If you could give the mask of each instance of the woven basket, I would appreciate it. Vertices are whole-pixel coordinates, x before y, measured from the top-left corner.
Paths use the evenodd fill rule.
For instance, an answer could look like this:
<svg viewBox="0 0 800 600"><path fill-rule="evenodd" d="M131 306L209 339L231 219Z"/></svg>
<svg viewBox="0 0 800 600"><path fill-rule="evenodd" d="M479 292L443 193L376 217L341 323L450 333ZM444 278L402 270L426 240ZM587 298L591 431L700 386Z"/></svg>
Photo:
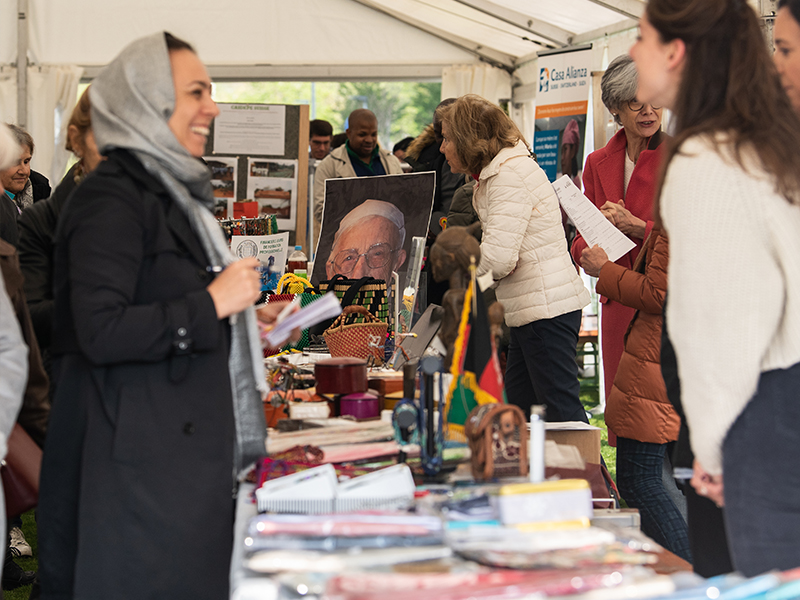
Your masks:
<svg viewBox="0 0 800 600"><path fill-rule="evenodd" d="M373 364L382 365L384 360L384 349L388 324L375 318L366 308L356 305L352 305L344 308L342 312L333 323L323 334L330 353L334 357L354 357L370 361L371 356ZM347 316L355 313L365 316L365 322L346 325L344 323Z"/></svg>

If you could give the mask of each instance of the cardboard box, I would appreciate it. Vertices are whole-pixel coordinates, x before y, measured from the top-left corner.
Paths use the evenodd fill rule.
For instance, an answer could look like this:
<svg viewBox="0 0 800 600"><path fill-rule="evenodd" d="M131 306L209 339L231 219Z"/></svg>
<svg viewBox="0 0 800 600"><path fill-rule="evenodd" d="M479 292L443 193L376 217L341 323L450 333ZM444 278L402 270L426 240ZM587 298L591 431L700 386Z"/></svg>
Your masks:
<svg viewBox="0 0 800 600"><path fill-rule="evenodd" d="M551 423L547 422L545 439L554 441L558 444L576 446L584 460L589 463L600 464L601 429L582 422L571 422Z"/></svg>

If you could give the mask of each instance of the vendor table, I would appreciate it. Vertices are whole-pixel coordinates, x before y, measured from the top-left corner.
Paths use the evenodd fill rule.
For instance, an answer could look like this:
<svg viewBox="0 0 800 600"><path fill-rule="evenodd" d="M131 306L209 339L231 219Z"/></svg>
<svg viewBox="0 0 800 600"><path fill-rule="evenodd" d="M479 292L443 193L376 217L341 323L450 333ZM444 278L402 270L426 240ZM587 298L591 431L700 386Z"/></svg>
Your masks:
<svg viewBox="0 0 800 600"><path fill-rule="evenodd" d="M236 510L233 553L231 563L231 600L283 600L288 597L281 596L280 586L271 578L263 575L250 572L244 567L245 549L244 541L246 536L247 526L250 519L257 515L256 505L250 501L251 495L254 490L255 485L247 483L242 485L236 503ZM657 553L658 562L651 566L658 574L671 574L681 571L691 571L691 565L682 559L665 549ZM309 598L316 597L310 594Z"/></svg>

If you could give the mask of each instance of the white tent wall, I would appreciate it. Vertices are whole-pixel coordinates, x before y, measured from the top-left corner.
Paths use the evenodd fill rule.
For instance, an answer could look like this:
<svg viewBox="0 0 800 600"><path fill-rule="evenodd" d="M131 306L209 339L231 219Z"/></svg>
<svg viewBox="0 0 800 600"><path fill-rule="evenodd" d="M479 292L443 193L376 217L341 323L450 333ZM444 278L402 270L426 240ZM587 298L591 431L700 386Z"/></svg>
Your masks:
<svg viewBox="0 0 800 600"><path fill-rule="evenodd" d="M443 97L475 92L495 101L512 98L511 113L527 136L532 138L537 78L536 52L545 49L593 42L593 70L603 69L608 60L629 49L635 35L636 19L644 12L644 0L411 0L240 0L221 4L211 0L72 0L68 2L27 0L28 58L34 66L64 74L59 64L84 67L84 77L91 78L131 40L165 28L195 45L215 80L311 81L382 80L443 80ZM16 121L16 100L13 88L19 0L0 0L0 118ZM29 92L29 126L39 146L33 165L44 172L58 172L58 151L51 161L43 151L50 138L40 132L51 124L43 115L59 106L61 85L57 77L49 83L31 81ZM758 5L774 0L749 0ZM34 86L49 92L34 93ZM57 137L53 118L53 141Z"/></svg>
<svg viewBox="0 0 800 600"><path fill-rule="evenodd" d="M65 148L68 119L76 102L78 85L83 72L82 68L75 66L42 65L28 67L28 117L26 128L33 138L36 147L31 164L32 169L46 176L54 185L59 182L64 172L70 155ZM17 105L17 91L16 68L0 67L0 121L16 123Z"/></svg>
<svg viewBox="0 0 800 600"><path fill-rule="evenodd" d="M240 0L224 3L213 0L143 0L133 3L128 0L72 0L63 3L50 0L29 0L31 7L31 49L38 62L54 64L104 65L132 40L159 30L167 30L193 44L206 64L219 75L222 67L260 67L254 71L260 78L276 79L269 71L272 66L282 79L287 65L294 71L292 79L305 78L304 72L326 67L334 78L338 77L336 69L346 69L349 77L353 67L374 72L379 68L385 77L392 77L392 71L413 65L435 67L427 72L439 77L443 66L477 61L474 55L387 15L350 0Z"/></svg>
<svg viewBox="0 0 800 600"><path fill-rule="evenodd" d="M16 61L17 50L16 45L17 36L16 32L17 24L17 0L0 0L0 65L12 63Z"/></svg>
<svg viewBox="0 0 800 600"><path fill-rule="evenodd" d="M509 100L512 96L512 76L505 70L485 64L477 65L460 65L444 68L442 72L442 89L441 94L442 98L458 97L467 94L476 94L498 104L501 100Z"/></svg>

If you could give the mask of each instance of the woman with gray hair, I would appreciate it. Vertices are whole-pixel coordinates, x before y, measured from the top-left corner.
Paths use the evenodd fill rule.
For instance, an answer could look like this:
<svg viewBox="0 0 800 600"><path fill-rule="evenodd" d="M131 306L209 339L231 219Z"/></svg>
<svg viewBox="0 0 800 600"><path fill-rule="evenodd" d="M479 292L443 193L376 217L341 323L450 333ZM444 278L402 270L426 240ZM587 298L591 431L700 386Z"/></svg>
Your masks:
<svg viewBox="0 0 800 600"><path fill-rule="evenodd" d="M636 247L615 263L630 270L653 227L652 211L655 187L661 160L660 146L666 137L661 130L662 109L636 100L636 93L638 80L636 68L629 55L621 55L611 62L601 80L602 101L621 128L604 147L590 154L587 158L583 175L584 193L618 229L636 243ZM609 395L624 347L624 335L635 312L632 308L610 300L601 294L602 353L605 393ZM571 254L580 267L582 252L589 246L579 234L572 243Z"/></svg>

